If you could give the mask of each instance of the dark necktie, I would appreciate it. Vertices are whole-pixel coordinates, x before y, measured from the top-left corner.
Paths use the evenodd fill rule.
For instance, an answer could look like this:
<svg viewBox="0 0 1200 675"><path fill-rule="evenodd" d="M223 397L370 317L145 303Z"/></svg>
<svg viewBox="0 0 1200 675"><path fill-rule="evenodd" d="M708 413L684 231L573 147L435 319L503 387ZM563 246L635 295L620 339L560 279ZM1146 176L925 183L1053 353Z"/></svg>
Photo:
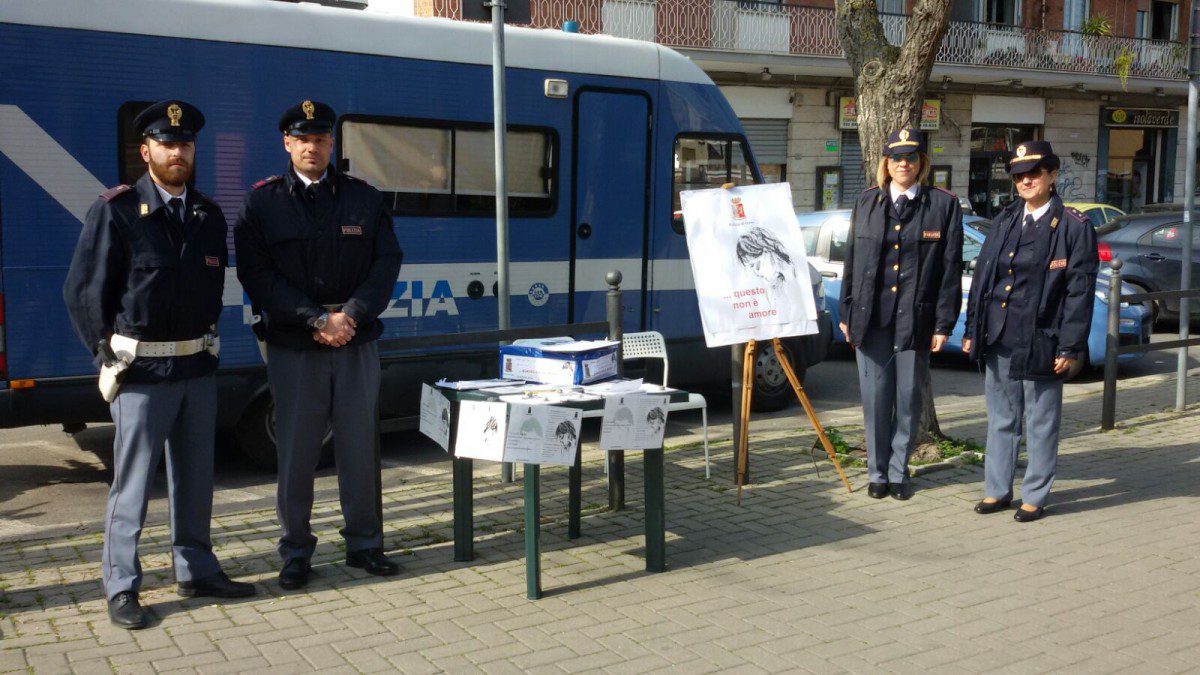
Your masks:
<svg viewBox="0 0 1200 675"><path fill-rule="evenodd" d="M1026 227L1033 227L1035 222L1033 216L1030 214L1026 214L1023 225Z"/></svg>
<svg viewBox="0 0 1200 675"><path fill-rule="evenodd" d="M902 195L896 199L895 206L897 214L903 219L906 215L909 203L909 199L907 195Z"/></svg>
<svg viewBox="0 0 1200 675"><path fill-rule="evenodd" d="M184 224L184 211L183 213L184 203L181 197L173 197L168 202L168 207L171 213L179 224Z"/></svg>
<svg viewBox="0 0 1200 675"><path fill-rule="evenodd" d="M313 182L308 185L305 189L306 196L310 199L308 200L315 202L318 196L319 184L318 182Z"/></svg>

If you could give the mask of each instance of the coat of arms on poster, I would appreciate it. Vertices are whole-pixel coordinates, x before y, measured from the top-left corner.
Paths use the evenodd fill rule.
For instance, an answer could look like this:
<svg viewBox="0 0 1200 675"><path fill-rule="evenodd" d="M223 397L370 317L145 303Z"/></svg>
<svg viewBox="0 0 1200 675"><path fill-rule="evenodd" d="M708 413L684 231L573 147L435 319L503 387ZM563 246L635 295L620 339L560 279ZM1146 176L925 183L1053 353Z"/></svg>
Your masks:
<svg viewBox="0 0 1200 675"><path fill-rule="evenodd" d="M818 333L817 314L803 238L795 215L789 183L776 183L724 189L715 189L681 192L681 198L690 258L706 342L711 347L741 343L753 339L761 340Z"/></svg>

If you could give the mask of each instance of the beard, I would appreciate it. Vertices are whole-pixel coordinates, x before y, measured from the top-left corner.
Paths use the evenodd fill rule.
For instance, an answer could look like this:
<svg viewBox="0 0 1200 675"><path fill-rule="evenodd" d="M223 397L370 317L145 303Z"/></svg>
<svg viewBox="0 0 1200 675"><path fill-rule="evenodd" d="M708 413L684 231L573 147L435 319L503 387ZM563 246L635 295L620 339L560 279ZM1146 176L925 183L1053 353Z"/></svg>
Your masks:
<svg viewBox="0 0 1200 675"><path fill-rule="evenodd" d="M149 159L149 167L154 176L164 185L172 187L180 187L185 185L190 181L193 171L193 165L181 158L176 158L165 163L161 163Z"/></svg>

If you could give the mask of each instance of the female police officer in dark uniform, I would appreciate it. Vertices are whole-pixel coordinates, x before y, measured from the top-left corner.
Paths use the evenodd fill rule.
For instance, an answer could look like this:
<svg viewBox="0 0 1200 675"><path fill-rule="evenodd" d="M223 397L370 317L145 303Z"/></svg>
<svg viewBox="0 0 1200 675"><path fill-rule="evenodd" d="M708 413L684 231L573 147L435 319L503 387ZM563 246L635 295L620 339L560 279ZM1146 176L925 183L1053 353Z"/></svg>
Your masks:
<svg viewBox="0 0 1200 675"><path fill-rule="evenodd" d="M929 351L939 351L957 321L961 303L962 216L958 200L952 193L922 185L931 168L921 132L904 128L889 135L877 173L877 186L864 191L855 204L846 252L841 302L841 329L856 350L866 432L871 498L882 498L890 492L899 501L911 497L907 461L921 419L923 383L928 376Z"/></svg>
<svg viewBox="0 0 1200 675"><path fill-rule="evenodd" d="M986 364L985 390L988 413L988 429L985 469L985 497L974 509L981 514L997 513L1010 505L1020 439L1024 436L1029 460L1022 488L1023 503L1014 518L1022 523L1040 519L1055 475L1064 376L1081 356L1089 333L1098 260L1096 238L1090 222L1079 212L1064 207L1054 188L1060 163L1049 142L1037 141L1018 145L1008 170L1020 196L995 219L977 261L968 307L963 350Z"/></svg>

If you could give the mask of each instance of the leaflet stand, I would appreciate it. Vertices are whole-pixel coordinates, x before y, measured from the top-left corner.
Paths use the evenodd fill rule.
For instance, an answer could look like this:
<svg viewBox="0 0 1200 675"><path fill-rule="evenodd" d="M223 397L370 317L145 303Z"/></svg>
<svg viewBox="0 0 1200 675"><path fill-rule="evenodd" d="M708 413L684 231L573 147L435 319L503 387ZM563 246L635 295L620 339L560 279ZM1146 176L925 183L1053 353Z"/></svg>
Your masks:
<svg viewBox="0 0 1200 675"><path fill-rule="evenodd" d="M741 433L737 440L737 502L740 506L742 492L748 460L748 441L750 416L754 378L754 354L757 348L755 339L746 343L743 362L740 419ZM804 408L808 417L848 492L853 490L844 473L833 449L802 386L797 377L779 337L771 340L777 358L797 397Z"/></svg>

